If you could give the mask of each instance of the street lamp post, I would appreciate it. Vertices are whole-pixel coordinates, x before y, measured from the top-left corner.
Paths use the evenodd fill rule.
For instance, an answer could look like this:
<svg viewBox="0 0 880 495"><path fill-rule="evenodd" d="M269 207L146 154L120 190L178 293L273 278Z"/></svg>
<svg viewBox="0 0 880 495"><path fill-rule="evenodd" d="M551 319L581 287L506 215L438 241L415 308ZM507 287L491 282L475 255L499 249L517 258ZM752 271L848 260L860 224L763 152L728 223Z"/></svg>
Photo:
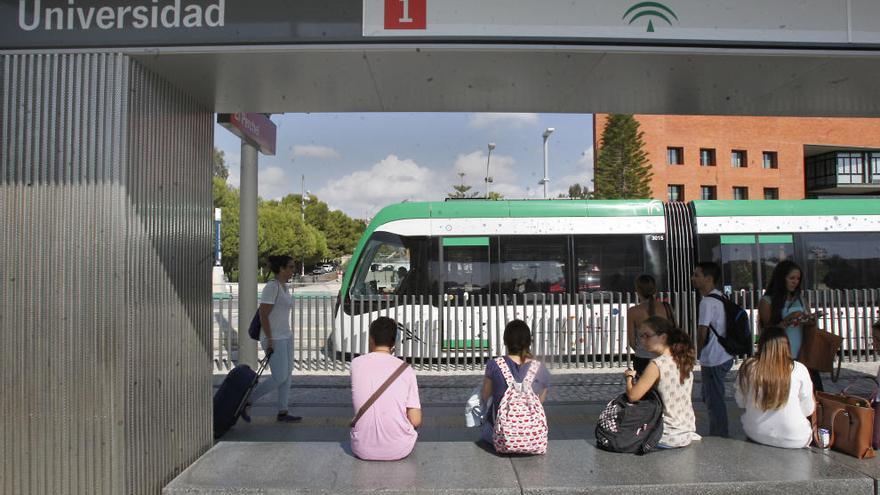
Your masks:
<svg viewBox="0 0 880 495"><path fill-rule="evenodd" d="M303 224L303 227L305 227L305 208L306 198L305 200L306 193L310 193L304 189L304 173L301 178L301 216ZM306 260L304 251L303 258L301 268L301 277L304 281L305 271L305 266Z"/></svg>
<svg viewBox="0 0 880 495"><path fill-rule="evenodd" d="M496 146L492 141L488 145L488 152L487 159L486 176L485 180L486 184L486 198L489 199L489 185L492 181L492 179L489 175L489 171L491 155L492 150L494 150Z"/></svg>
<svg viewBox="0 0 880 495"><path fill-rule="evenodd" d="M555 130L555 128L549 127L544 130L543 136L543 145L544 167L544 177L540 182L543 186L544 199L547 199L547 184L549 183L548 170L548 141L550 136Z"/></svg>

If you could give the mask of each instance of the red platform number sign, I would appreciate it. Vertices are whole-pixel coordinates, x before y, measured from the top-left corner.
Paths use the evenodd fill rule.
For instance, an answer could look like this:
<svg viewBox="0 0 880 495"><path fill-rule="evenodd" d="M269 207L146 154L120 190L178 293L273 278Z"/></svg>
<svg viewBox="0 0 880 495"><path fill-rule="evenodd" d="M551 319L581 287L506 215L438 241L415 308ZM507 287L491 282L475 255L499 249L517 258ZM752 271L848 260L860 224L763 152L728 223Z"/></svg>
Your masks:
<svg viewBox="0 0 880 495"><path fill-rule="evenodd" d="M427 0L385 0L385 14L384 25L385 29L426 29L426 4Z"/></svg>

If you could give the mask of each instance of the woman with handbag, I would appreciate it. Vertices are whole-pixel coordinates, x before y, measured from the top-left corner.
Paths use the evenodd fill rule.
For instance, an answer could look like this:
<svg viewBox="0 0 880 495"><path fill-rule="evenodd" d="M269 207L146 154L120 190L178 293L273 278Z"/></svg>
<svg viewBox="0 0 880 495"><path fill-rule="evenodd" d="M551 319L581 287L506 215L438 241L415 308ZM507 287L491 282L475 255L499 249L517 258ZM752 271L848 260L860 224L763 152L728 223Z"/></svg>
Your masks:
<svg viewBox="0 0 880 495"><path fill-rule="evenodd" d="M735 398L738 405L746 410L740 420L749 439L758 443L783 448L804 448L809 446L812 438L811 422L806 418L814 412L813 386L807 368L792 358L786 330L778 327L766 327L759 337L757 354L743 363L738 373L735 388Z"/></svg>
<svg viewBox="0 0 880 495"><path fill-rule="evenodd" d="M637 375L641 375L650 362L657 356L646 349L636 336L636 330L648 317L659 316L672 322L673 326L677 326L675 322L674 313L668 303L658 301L656 296L657 290L655 278L650 275L642 274L635 281L635 288L639 303L627 309L627 332L628 342L633 351L633 367Z"/></svg>
<svg viewBox="0 0 880 495"><path fill-rule="evenodd" d="M759 304L759 330L775 326L783 328L789 343L791 356L798 357L805 339L804 327L815 322L815 316L808 313L801 297L802 271L797 264L789 260L783 260L774 267L769 283ZM823 391L822 381L818 371L814 370L809 370L814 390Z"/></svg>
<svg viewBox="0 0 880 495"><path fill-rule="evenodd" d="M290 415L288 411L288 400L293 364L293 346L292 331L290 326L292 303L292 295L286 284L294 274L295 266L292 256L269 256L269 267L276 277L267 283L261 294L258 311L261 323L260 343L266 354L271 353L269 360L271 378L262 382L256 386L246 407L241 416L246 422L250 421L249 410L252 402L276 389L278 398L278 412L276 418L278 422L292 423L301 421L302 417Z"/></svg>

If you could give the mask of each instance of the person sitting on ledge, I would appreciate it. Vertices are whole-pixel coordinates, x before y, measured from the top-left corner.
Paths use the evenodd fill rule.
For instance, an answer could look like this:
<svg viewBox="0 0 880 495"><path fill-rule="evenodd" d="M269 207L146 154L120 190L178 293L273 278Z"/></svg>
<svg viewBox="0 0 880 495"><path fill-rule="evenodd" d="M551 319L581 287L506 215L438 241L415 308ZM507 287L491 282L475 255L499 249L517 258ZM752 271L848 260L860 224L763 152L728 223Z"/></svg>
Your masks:
<svg viewBox="0 0 880 495"><path fill-rule="evenodd" d="M735 395L737 404L746 409L741 419L744 430L748 438L755 442L782 448L804 448L810 445L812 437L812 427L807 417L814 412L813 385L809 370L802 364L792 359L788 337L785 329L773 326L765 328L760 335L756 356L745 361L738 372Z"/></svg>
<svg viewBox="0 0 880 495"><path fill-rule="evenodd" d="M421 424L422 416L416 376L412 368L406 366L400 375L393 380L388 387L357 419L350 432L352 451L356 457L365 460L397 460L407 457L414 448L418 435L416 430ZM352 397L355 413L359 412L374 394L405 362L393 355L398 330L396 321L387 317L379 317L369 326L369 353L354 359L351 364Z"/></svg>
<svg viewBox="0 0 880 495"><path fill-rule="evenodd" d="M636 382L636 372L631 369L625 371L626 390L627 398L633 402L641 400L654 386L663 401L663 433L658 444L659 448L673 448L684 447L701 438L696 432L694 411L692 403L693 369L696 359L696 351L689 336L675 326L668 320L659 316L651 316L643 321L638 330L638 337L644 349L657 355L646 367Z"/></svg>

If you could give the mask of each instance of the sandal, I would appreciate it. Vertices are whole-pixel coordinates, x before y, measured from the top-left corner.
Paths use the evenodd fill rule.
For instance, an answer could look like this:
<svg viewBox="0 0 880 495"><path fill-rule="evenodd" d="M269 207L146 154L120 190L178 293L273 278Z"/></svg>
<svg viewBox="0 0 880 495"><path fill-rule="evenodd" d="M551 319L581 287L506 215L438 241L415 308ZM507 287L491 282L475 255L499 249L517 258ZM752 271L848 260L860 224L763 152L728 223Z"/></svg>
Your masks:
<svg viewBox="0 0 880 495"><path fill-rule="evenodd" d="M302 417L298 416L294 416L285 412L283 413L279 413L276 417L276 421L280 422L289 423L297 423L302 421Z"/></svg>

